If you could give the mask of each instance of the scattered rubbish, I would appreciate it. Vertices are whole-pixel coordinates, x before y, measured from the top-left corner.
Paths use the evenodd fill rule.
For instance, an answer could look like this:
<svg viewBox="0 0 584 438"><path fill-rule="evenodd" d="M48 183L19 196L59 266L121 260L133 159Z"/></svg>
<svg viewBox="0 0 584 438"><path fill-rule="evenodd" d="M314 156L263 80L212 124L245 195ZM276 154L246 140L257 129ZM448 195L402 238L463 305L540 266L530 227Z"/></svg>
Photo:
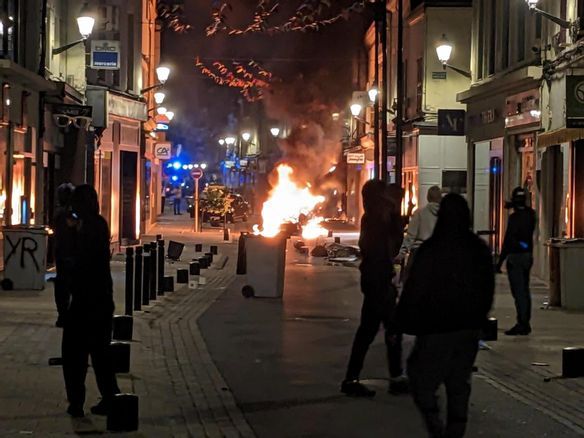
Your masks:
<svg viewBox="0 0 584 438"><path fill-rule="evenodd" d="M539 362L534 362L530 364L533 366L544 367L548 367L549 365L549 363Z"/></svg>
<svg viewBox="0 0 584 438"><path fill-rule="evenodd" d="M328 255L328 251L327 250L324 246L320 245L318 245L310 252L311 256L316 257L325 257Z"/></svg>
<svg viewBox="0 0 584 438"><path fill-rule="evenodd" d="M352 257L358 258L360 255L360 251L358 247L350 245L346 245L338 243L332 243L328 245L327 244L326 249L327 249L329 258L332 259L349 257L354 258Z"/></svg>

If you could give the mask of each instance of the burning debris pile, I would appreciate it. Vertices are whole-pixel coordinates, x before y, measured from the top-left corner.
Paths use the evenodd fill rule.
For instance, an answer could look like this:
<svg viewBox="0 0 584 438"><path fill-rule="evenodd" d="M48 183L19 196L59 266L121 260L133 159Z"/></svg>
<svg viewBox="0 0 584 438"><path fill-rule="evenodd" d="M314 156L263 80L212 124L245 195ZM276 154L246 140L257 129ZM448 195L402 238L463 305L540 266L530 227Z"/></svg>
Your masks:
<svg viewBox="0 0 584 438"><path fill-rule="evenodd" d="M294 172L291 166L281 163L276 169L278 178L277 182L270 193L267 201L263 204L262 213L262 224L253 226L254 234L266 237L274 237L279 234L285 224L293 224L302 226L302 236L306 239L314 239L327 235L327 230L320 225L324 218L315 215L315 208L325 200L324 196L312 194L308 183L303 189L290 178Z"/></svg>

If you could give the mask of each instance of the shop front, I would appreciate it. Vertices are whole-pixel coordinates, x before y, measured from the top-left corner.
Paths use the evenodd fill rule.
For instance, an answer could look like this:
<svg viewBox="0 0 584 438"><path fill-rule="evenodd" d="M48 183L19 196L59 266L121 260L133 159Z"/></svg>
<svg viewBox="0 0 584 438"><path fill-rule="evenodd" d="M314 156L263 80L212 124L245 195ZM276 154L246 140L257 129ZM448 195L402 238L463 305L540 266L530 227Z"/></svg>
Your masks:
<svg viewBox="0 0 584 438"><path fill-rule="evenodd" d="M143 209L141 195L145 173L144 154L142 138L142 123L147 120L147 109L145 103L133 96L118 93L104 87L88 86L87 93L88 102L93 108L93 125L100 133L95 145L93 168L93 183L99 195L101 213L109 223L113 246L118 247L134 243L140 238Z"/></svg>

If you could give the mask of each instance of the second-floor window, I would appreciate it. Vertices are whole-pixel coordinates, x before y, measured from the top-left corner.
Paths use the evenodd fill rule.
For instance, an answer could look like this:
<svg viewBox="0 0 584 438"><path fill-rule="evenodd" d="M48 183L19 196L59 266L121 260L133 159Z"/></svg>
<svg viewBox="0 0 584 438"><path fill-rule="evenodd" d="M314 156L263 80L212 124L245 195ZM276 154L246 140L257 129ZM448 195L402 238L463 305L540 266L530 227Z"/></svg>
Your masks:
<svg viewBox="0 0 584 438"><path fill-rule="evenodd" d="M17 39L18 31L17 27L18 21L18 0L5 0L0 3L0 58L17 60Z"/></svg>

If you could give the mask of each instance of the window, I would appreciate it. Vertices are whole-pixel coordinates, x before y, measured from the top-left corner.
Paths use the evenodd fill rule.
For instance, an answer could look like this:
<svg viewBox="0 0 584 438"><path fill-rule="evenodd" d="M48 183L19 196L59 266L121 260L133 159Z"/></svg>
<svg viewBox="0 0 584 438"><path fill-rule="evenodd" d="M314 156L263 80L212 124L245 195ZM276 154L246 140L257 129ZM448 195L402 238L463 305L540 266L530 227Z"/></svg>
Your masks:
<svg viewBox="0 0 584 438"><path fill-rule="evenodd" d="M523 7L525 5L518 5L520 6L516 9L517 13L517 52L516 61L519 62L523 61L525 58L525 42L526 22L526 18L527 8Z"/></svg>
<svg viewBox="0 0 584 438"><path fill-rule="evenodd" d="M1 117L3 122L8 122L10 114L10 106L11 102L10 95L10 85L5 82L2 86L2 101L0 107L2 108L2 112Z"/></svg>
<svg viewBox="0 0 584 438"><path fill-rule="evenodd" d="M491 75L495 73L496 49L497 18L497 0L491 0L490 5L490 28L489 32L488 53L488 74Z"/></svg>
<svg viewBox="0 0 584 438"><path fill-rule="evenodd" d="M417 73L416 96L416 111L417 115L422 115L423 97L423 89L424 71L423 58L417 58Z"/></svg>
<svg viewBox="0 0 584 438"><path fill-rule="evenodd" d="M17 40L18 30L17 26L18 22L18 0L5 0L0 7L0 34L0 58L17 60Z"/></svg>
<svg viewBox="0 0 584 438"><path fill-rule="evenodd" d="M502 9L503 9L502 20L502 36L501 40L502 44L501 51L501 68L504 70L508 68L509 64L509 48L510 34L509 30L510 20L510 0L503 0Z"/></svg>
<svg viewBox="0 0 584 438"><path fill-rule="evenodd" d="M478 79L482 79L484 76L483 68L484 66L484 31L485 23L484 2L483 0L479 0L479 6L478 29L478 36L477 34L478 41L476 57L477 57L477 75Z"/></svg>

